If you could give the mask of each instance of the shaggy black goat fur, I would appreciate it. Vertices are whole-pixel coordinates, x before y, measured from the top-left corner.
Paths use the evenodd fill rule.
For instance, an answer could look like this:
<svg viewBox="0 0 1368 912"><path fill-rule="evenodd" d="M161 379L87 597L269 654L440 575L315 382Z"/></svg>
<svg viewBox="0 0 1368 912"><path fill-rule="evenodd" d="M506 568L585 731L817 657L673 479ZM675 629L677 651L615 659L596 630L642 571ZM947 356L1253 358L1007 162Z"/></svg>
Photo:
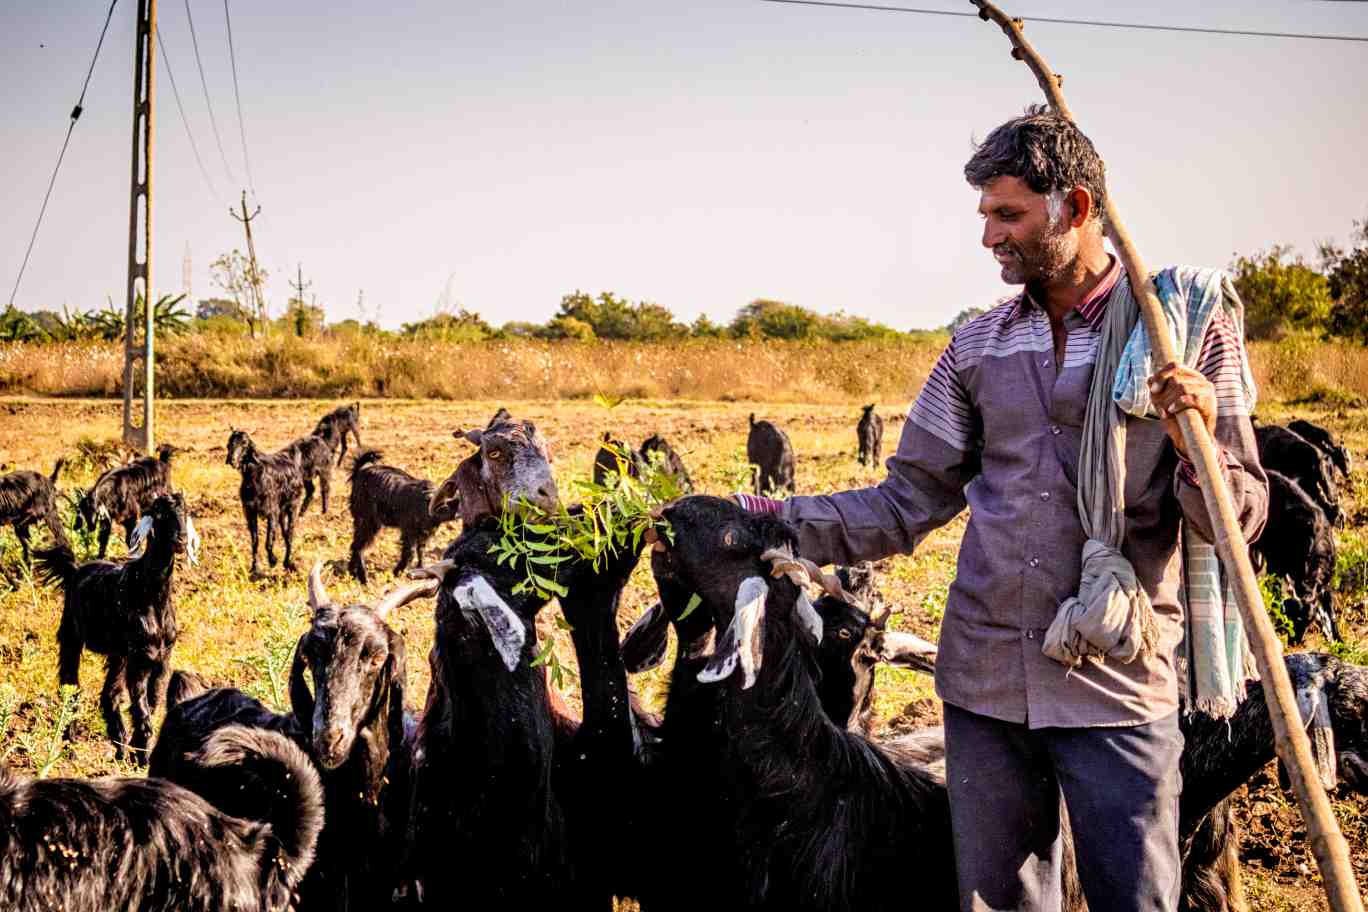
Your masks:
<svg viewBox="0 0 1368 912"><path fill-rule="evenodd" d="M1288 429L1318 447L1330 460L1342 479L1347 479L1351 473L1352 465L1351 455L1331 431L1308 421L1299 419L1289 422Z"/></svg>
<svg viewBox="0 0 1368 912"><path fill-rule="evenodd" d="M382 453L372 449L357 453L351 471L349 505L353 521L353 536L348 569L362 584L368 581L363 555L383 528L398 528L401 536L401 554L394 571L398 575L412 562L422 566L426 545L437 527L456 518L456 504L439 504L437 511L430 510L435 488L431 481L417 478L396 467L380 464Z"/></svg>
<svg viewBox="0 0 1368 912"><path fill-rule="evenodd" d="M398 854L407 819L409 746L405 741L403 686L406 667L403 638L385 623L383 615L407 596L433 592L436 584L410 585L372 607L359 604L339 607L328 598L317 573L310 577L311 626L299 639L290 675L291 714L276 714L240 691L229 688L211 690L170 708L150 760L149 774L168 778L196 792L227 814L261 820L269 811L265 796L228 770L219 774L201 769L194 757L201 744L217 729L233 723L280 732L303 746L319 768L325 794L326 822L318 843L317 859L299 888L299 910L370 909L387 906L397 881ZM306 670L313 683L312 693L305 678Z"/></svg>
<svg viewBox="0 0 1368 912"><path fill-rule="evenodd" d="M799 591L787 577L773 578L761 554L769 548L797 547L793 529L771 516L747 514L728 500L691 496L663 511L675 534L673 547L652 556L656 577L698 594L716 624L716 646L704 669L720 691L716 718L708 723L726 731L716 756L702 759L701 777L715 793L706 803L677 811L702 819L707 893L716 905L749 909L902 910L908 905L905 891L909 864L926 875L918 880L919 897L928 908L953 908L958 901L946 795L936 778L921 764L889 752L832 722L822 707L812 678L810 632L798 618ZM707 731L672 730L673 692L666 718L667 755L673 755L675 735L713 740ZM765 598L740 610L737 594L758 588ZM691 788L684 790L691 802L706 796ZM685 870L695 870L692 858L677 860Z"/></svg>
<svg viewBox="0 0 1368 912"><path fill-rule="evenodd" d="M1284 609L1293 625L1291 641L1300 644L1311 622L1317 623L1327 637L1338 641L1339 635L1333 607L1333 577L1337 554L1337 546L1330 523L1322 510L1293 479L1275 470L1266 469L1269 481L1269 500L1268 521L1260 538L1251 545L1251 555L1270 575L1290 580L1293 597L1285 603Z"/></svg>
<svg viewBox="0 0 1368 912"><path fill-rule="evenodd" d="M171 591L176 554L185 550L191 532L182 495L160 496L150 507L151 527L143 554L120 563L97 560L78 565L69 546L61 545L35 553L39 573L46 582L60 584L64 591L63 611L57 634L59 653L59 680L62 685L79 685L80 655L84 648L106 656L106 674L100 697L101 709L118 758L124 758L126 734L118 702L126 691L131 703L132 735L128 743L137 762L145 762L147 748L152 735L152 716L160 702L170 656L179 631Z"/></svg>
<svg viewBox="0 0 1368 912"><path fill-rule="evenodd" d="M753 412L749 419L750 424L747 442L747 459L755 468L755 490L758 495L767 495L773 492L795 493L795 460L793 448L786 434L774 424L766 420L756 421Z"/></svg>
<svg viewBox="0 0 1368 912"><path fill-rule="evenodd" d="M172 458L178 449L168 444L159 446L157 456L142 457L128 464L110 469L103 473L89 490L83 493L77 504L76 528L99 529L99 559L105 557L113 523L118 523L124 527L126 543L138 521L156 498L173 490L170 477Z"/></svg>
<svg viewBox="0 0 1368 912"><path fill-rule="evenodd" d="M137 910L141 912L277 912L288 908L291 893L312 861L316 839L323 821L322 798L318 777L307 758L290 741L272 733L231 726L217 733L202 749L197 761L206 768L238 767L274 795L268 822L226 816L197 795L177 785L156 778L25 780L0 766L0 907L17 912Z"/></svg>
<svg viewBox="0 0 1368 912"><path fill-rule="evenodd" d="M266 527L265 548L268 565L274 567L277 561L274 548L276 527L280 528L284 544L284 570L294 570L293 543L295 525L300 513L300 500L304 487L303 476L295 455L287 450L267 454L259 450L245 431L233 429L228 440L226 463L238 469L241 475L239 495L251 542L252 554L251 574L258 577L261 571L258 558L259 524L264 517Z"/></svg>
<svg viewBox="0 0 1368 912"><path fill-rule="evenodd" d="M336 454L336 465L340 466L346 454L348 445L348 435L354 438L358 451L363 446L359 434L359 401L349 405L336 408L321 418L311 435L320 438L326 442L331 452Z"/></svg>
<svg viewBox="0 0 1368 912"><path fill-rule="evenodd" d="M686 467L681 458L667 440L658 434L653 434L642 443L639 451L643 460L648 464L658 460L662 468L676 479L681 492L685 494L693 493L694 486Z"/></svg>
<svg viewBox="0 0 1368 912"><path fill-rule="evenodd" d="M1321 507L1332 526L1339 523L1341 515L1338 490L1331 462L1321 449L1289 429L1277 426L1265 425L1254 428L1260 462L1265 469L1276 471L1292 479Z"/></svg>
<svg viewBox="0 0 1368 912"><path fill-rule="evenodd" d="M404 869L405 895L416 895L433 908L529 909L578 905L572 894L574 879L567 856L564 815L552 787L554 736L544 672L530 664L537 653L536 615L547 601L530 590L515 595L513 588L525 578L523 569L499 565L489 548L499 539L497 523L468 528L446 549L442 560L449 563L438 594L435 637L430 655L431 685L415 739L412 796Z"/></svg>
<svg viewBox="0 0 1368 912"><path fill-rule="evenodd" d="M321 512L327 514L330 500L333 462L331 448L326 440L320 436L310 435L295 440L283 448L282 452L291 454L300 468L304 492L304 497L300 509L300 515L305 514L313 498L316 486L320 495Z"/></svg>
<svg viewBox="0 0 1368 912"><path fill-rule="evenodd" d="M882 417L875 412L876 404L869 404L863 408L862 414L857 424L858 450L858 461L865 466L877 466L881 459L884 424Z"/></svg>
<svg viewBox="0 0 1368 912"><path fill-rule="evenodd" d="M33 470L19 470L0 476L0 526L11 524L21 545L24 564L31 562L30 542L30 527L40 522L46 524L56 544L65 546L68 542L57 507L56 481L65 461L59 457L49 477Z"/></svg>

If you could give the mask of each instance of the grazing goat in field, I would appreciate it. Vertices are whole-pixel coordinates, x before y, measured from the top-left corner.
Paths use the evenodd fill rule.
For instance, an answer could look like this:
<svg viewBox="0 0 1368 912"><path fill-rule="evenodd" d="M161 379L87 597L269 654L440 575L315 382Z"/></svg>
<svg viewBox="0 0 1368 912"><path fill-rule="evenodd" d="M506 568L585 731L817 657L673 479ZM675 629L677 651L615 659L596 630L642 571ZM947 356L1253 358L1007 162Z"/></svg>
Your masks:
<svg viewBox="0 0 1368 912"><path fill-rule="evenodd" d="M327 443L330 451L336 454L335 464L340 466L347 451L347 439L349 434L354 438L358 451L363 446L359 434L359 401L347 406L338 407L321 418L313 431L311 436L319 437Z"/></svg>
<svg viewBox="0 0 1368 912"><path fill-rule="evenodd" d="M299 889L299 910L372 909L387 905L396 883L398 854L407 820L409 746L405 741L404 682L406 667L403 638L384 621L389 612L415 598L435 594L435 580L408 584L384 596L374 607L363 605L338 606L329 599L317 564L309 577L309 602L314 615L309 629L299 638L290 675L291 714L277 714L241 691L230 688L209 690L170 707L149 764L149 775L165 777L195 791L223 812L256 820L268 815L267 797L231 770L203 770L194 758L204 741L223 725L238 724L280 732L300 744L318 766L325 794L326 822L318 843L317 859ZM306 670L313 682L312 693L305 678ZM183 673L173 675L173 687Z"/></svg>
<svg viewBox="0 0 1368 912"><path fill-rule="evenodd" d="M0 476L0 525L11 524L22 547L23 561L26 565L31 562L30 541L30 527L40 522L46 524L56 544L63 545L68 542L57 507L57 494L55 483L65 461L59 457L49 477L33 470L19 470Z"/></svg>
<svg viewBox="0 0 1368 912"><path fill-rule="evenodd" d="M457 515L454 503L444 503L432 511L434 487L431 481L417 478L396 467L380 464L382 454L377 450L364 450L355 457L350 476L349 506L353 521L353 537L348 567L353 576L364 584L368 581L363 555L383 528L399 528L401 553L394 572L399 575L411 562L422 565L427 544L438 525L454 520Z"/></svg>
<svg viewBox="0 0 1368 912"><path fill-rule="evenodd" d="M1340 512L1338 491L1331 462L1318 447L1287 428L1269 425L1255 427L1260 463L1266 469L1277 471L1291 478L1321 507L1332 526L1340 522Z"/></svg>
<svg viewBox="0 0 1368 912"><path fill-rule="evenodd" d="M487 428L453 432L453 436L474 444L478 449L463 460L432 494L429 509L433 515L458 508L464 528L472 528L485 517L501 515L507 502L518 510L523 501L547 513L553 513L559 506L558 490L551 470L549 450L532 422L503 419L497 414Z"/></svg>
<svg viewBox="0 0 1368 912"><path fill-rule="evenodd" d="M293 552L294 527L300 512L300 498L304 487L303 476L295 456L286 450L268 454L260 452L245 431L232 428L228 442L226 463L238 469L241 475L239 495L249 533L252 551L251 575L260 576L258 557L259 521L264 518L266 527L265 550L269 567L275 567L275 529L279 525L284 543L284 570L294 571Z"/></svg>
<svg viewBox="0 0 1368 912"><path fill-rule="evenodd" d="M63 612L57 633L60 684L78 685L81 652L86 649L106 656L106 674L99 702L118 759L125 756L125 730L119 705L123 692L129 696L132 725L131 747L135 761L144 762L152 731L152 716L160 702L170 655L179 631L171 595L175 555L184 552L192 563L196 562L197 536L180 494L158 497L134 533L135 547L144 548L141 554L120 564L99 560L78 565L69 546L61 545L35 553L37 566L44 581L59 583L64 591Z"/></svg>
<svg viewBox="0 0 1368 912"><path fill-rule="evenodd" d="M1269 502L1268 521L1260 538L1251 544L1251 556L1272 576L1290 581L1291 596L1283 606L1293 626L1291 641L1300 644L1310 623L1316 623L1328 639L1340 640L1333 604L1333 577L1337 554L1336 542L1328 519L1317 503L1292 479L1275 470L1266 468L1269 484Z"/></svg>
<svg viewBox="0 0 1368 912"><path fill-rule="evenodd" d="M1350 476L1352 465L1350 453L1329 430L1305 420L1298 419L1289 422L1288 429L1315 445L1328 457L1342 479L1346 479Z"/></svg>
<svg viewBox="0 0 1368 912"><path fill-rule="evenodd" d="M719 498L689 497L663 510L674 532L674 545L652 554L656 580L702 597L698 611L711 613L718 633L698 679L705 689L716 683L716 694L703 694L713 712L678 706L673 687L666 715L666 753L672 773L693 781L677 788L686 802L676 809L702 822L692 830L705 844L670 846L689 853L683 868L710 872L705 891L713 902L735 908L801 910L903 910L909 864L923 873L918 894L929 908L954 908L958 899L949 831L949 802L935 777L921 764L886 750L832 722L820 704L810 667L823 624L798 587L785 575L773 577L797 543L792 529L774 517L750 514ZM687 765L676 766L675 739L702 739L715 753L712 757L684 750ZM683 710L690 723L674 728L675 708Z"/></svg>
<svg viewBox="0 0 1368 912"><path fill-rule="evenodd" d="M172 459L178 448L162 443L156 456L143 457L104 472L89 490L83 493L78 500L76 511L76 529L99 529L99 559L105 558L112 525L116 522L123 526L127 544L140 518L158 496L173 492L170 477Z"/></svg>
<svg viewBox="0 0 1368 912"><path fill-rule="evenodd" d="M767 495L777 492L795 493L795 460L793 448L786 434L771 422L763 420L757 422L752 412L749 419L750 423L747 444L747 459L754 467L756 495Z"/></svg>
<svg viewBox="0 0 1368 912"><path fill-rule="evenodd" d="M0 907L17 912L137 910L147 912L283 912L289 907L291 894L313 859L316 839L323 822L322 796L317 773L296 745L273 733L231 726L216 733L197 755L197 763L210 770L234 768L254 779L273 798L266 821L241 819L223 813L189 790L156 778L92 779L22 779L0 765Z"/></svg>
<svg viewBox="0 0 1368 912"><path fill-rule="evenodd" d="M430 657L431 684L414 743L413 783L401 894L440 908L529 909L577 904L567 895L575 886L565 842L565 816L551 786L555 737L544 674L531 664L537 653L536 615L547 601L533 590L512 591L526 577L522 567L501 566L490 550L500 537L497 522L468 527L446 550L441 561L426 570L443 575L436 608L436 629Z"/></svg>
<svg viewBox="0 0 1368 912"><path fill-rule="evenodd" d="M304 497L300 509L300 515L306 513L314 494L316 485L320 495L321 512L326 514L329 507L333 464L331 447L323 437L311 435L296 439L280 451L292 455L300 469L304 491Z"/></svg>
<svg viewBox="0 0 1368 912"><path fill-rule="evenodd" d="M857 425L858 449L858 460L862 466L877 466L881 459L884 424L882 417L875 412L875 403L865 406Z"/></svg>
<svg viewBox="0 0 1368 912"><path fill-rule="evenodd" d="M639 451L644 462L648 464L658 461L662 469L675 478L682 493L687 494L693 493L694 486L684 463L672 446L660 434L653 434L642 443Z"/></svg>

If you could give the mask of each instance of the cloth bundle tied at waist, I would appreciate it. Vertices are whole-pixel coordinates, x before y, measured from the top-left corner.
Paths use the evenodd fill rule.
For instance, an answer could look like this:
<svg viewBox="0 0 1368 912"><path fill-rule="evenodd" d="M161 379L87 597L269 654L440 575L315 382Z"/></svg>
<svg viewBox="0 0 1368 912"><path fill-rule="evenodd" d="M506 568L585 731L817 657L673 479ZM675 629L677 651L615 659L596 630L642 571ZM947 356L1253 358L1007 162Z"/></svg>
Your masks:
<svg viewBox="0 0 1368 912"><path fill-rule="evenodd" d="M1085 541L1079 594L1063 601L1043 641L1044 654L1074 668L1089 657L1127 662L1153 659L1159 638L1154 608L1120 547L1124 538L1126 421L1130 417L1160 418L1151 405L1147 379L1157 368L1128 278L1120 279L1108 303L1085 416L1078 471L1078 505ZM1223 576L1213 545L1183 527L1185 638L1178 657L1181 695L1187 707L1228 718L1244 693L1244 681L1252 675L1253 663L1236 602ZM1196 365L1208 325L1220 306L1232 320L1238 339L1244 339L1243 307L1228 277L1218 270L1176 267L1160 272L1154 280L1176 350L1188 366ZM1245 410L1252 410L1257 391L1242 347L1240 352Z"/></svg>

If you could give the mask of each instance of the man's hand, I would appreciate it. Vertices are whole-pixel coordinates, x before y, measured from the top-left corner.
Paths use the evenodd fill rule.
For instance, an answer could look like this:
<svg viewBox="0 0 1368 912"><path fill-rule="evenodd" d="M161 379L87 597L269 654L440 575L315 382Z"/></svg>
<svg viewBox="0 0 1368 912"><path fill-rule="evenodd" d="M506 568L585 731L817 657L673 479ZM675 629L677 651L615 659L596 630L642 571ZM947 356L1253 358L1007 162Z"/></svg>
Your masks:
<svg viewBox="0 0 1368 912"><path fill-rule="evenodd" d="M1166 432L1183 458L1190 458L1176 415L1185 409L1197 409L1207 427L1209 433L1214 435L1216 426L1217 410L1215 387L1204 375L1194 369L1170 362L1152 375L1148 380L1152 401L1156 411L1162 416Z"/></svg>

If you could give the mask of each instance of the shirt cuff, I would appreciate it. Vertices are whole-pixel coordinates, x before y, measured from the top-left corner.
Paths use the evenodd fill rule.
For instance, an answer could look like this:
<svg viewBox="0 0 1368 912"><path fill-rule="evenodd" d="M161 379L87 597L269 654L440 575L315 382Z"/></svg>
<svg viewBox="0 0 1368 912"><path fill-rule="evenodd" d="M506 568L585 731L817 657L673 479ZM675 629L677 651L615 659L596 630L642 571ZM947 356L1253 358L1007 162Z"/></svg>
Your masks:
<svg viewBox="0 0 1368 912"><path fill-rule="evenodd" d="M781 514L783 507L783 501L765 497L758 496L738 491L733 495L739 505L748 512L759 513L767 513L777 515Z"/></svg>

